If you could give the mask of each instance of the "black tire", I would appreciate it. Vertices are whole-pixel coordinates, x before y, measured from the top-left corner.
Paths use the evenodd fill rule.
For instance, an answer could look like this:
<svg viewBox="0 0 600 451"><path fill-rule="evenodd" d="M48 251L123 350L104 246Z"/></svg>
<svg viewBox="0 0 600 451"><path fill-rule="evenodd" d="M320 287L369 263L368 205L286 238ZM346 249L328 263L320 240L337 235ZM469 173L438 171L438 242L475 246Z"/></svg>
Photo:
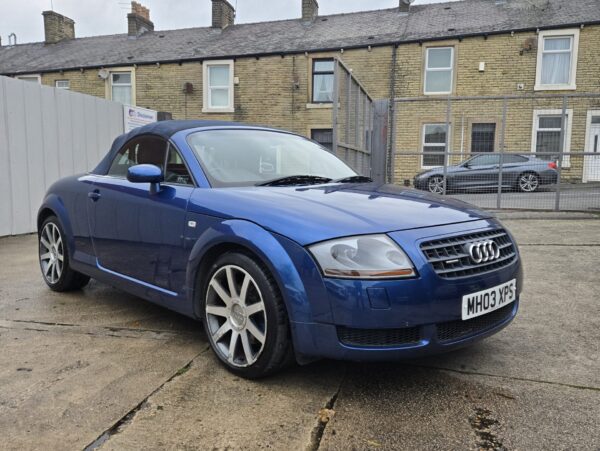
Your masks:
<svg viewBox="0 0 600 451"><path fill-rule="evenodd" d="M244 378L251 379L261 378L274 373L284 368L295 360L290 334L290 328L286 308L279 289L273 277L267 268L253 257L241 252L227 252L219 257L211 267L200 291L201 301L202 321L211 347L216 356L229 371ZM260 314L260 319L264 321L265 339L257 358L253 363L240 366L231 363L224 354L223 346L221 340L228 341L227 334L234 333L227 331L217 342L221 343L220 348L213 339L213 333L216 327L222 326L226 323L232 325L234 320L231 315L221 323L215 324L216 315L207 315L206 309L209 302L214 306L215 293L211 291L210 282L228 268L239 268L252 277L254 283L253 287L255 297L262 295L264 309ZM233 347L242 352L241 336ZM244 274L240 271L238 277L245 278ZM249 314L245 321L251 322ZM229 288L225 287L226 291L231 295ZM250 297L250 288L247 289ZM246 300L241 303L246 305Z"/></svg>
<svg viewBox="0 0 600 451"><path fill-rule="evenodd" d="M71 269L70 264L70 258L63 228L58 220L55 216L49 216L44 221L38 233L38 259L43 279L51 290L58 292L63 292L77 290L82 288L88 284L90 277ZM61 254L62 258L60 274L53 273L56 277L49 277L45 271L47 262L42 260L43 255L47 254L49 250L43 243L43 239L47 241L45 233L47 227L51 227L59 234L60 242L55 251Z"/></svg>
<svg viewBox="0 0 600 451"><path fill-rule="evenodd" d="M516 189L521 192L528 193L532 193L538 190L541 184L541 182L538 174L534 172L525 172L518 175L516 183Z"/></svg>

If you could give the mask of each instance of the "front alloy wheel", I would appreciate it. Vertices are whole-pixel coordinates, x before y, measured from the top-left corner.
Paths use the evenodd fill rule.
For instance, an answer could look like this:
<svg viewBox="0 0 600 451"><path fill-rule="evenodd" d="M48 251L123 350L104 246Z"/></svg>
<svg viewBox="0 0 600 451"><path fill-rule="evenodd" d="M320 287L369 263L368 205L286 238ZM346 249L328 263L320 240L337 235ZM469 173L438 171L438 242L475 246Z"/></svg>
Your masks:
<svg viewBox="0 0 600 451"><path fill-rule="evenodd" d="M537 175L533 173L526 173L521 175L520 175L518 183L520 191L525 192L533 192L537 190L539 186L539 179Z"/></svg>
<svg viewBox="0 0 600 451"><path fill-rule="evenodd" d="M210 336L218 353L232 365L238 367L245 367L254 364L263 351L267 330L267 325L264 302L260 291L255 281L249 273L239 266L228 265L220 268L213 276L208 287L206 308L205 310Z"/></svg>
<svg viewBox="0 0 600 451"><path fill-rule="evenodd" d="M74 290L81 288L89 282L90 278L87 276L71 269L68 249L65 240L65 235L61 226L58 220L55 216L49 216L43 223L38 237L39 241L39 261L42 274L45 282L52 290L60 292Z"/></svg>
<svg viewBox="0 0 600 451"><path fill-rule="evenodd" d="M443 194L444 192L444 177L442 176L432 176L428 181L428 189L431 193L438 194Z"/></svg>
<svg viewBox="0 0 600 451"><path fill-rule="evenodd" d="M266 268L246 254L230 252L222 255L213 266L210 277L204 291L204 323L211 347L219 359L231 371L244 377L251 378L262 377L283 367L292 357L288 320L285 307L277 286Z"/></svg>

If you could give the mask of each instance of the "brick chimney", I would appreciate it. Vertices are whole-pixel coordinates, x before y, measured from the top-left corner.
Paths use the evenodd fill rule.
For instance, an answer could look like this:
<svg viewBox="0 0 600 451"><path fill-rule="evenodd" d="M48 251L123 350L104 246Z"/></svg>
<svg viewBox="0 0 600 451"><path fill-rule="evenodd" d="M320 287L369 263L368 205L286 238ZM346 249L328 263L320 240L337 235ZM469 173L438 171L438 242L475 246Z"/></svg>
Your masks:
<svg viewBox="0 0 600 451"><path fill-rule="evenodd" d="M131 1L131 12L127 14L128 24L128 35L131 37L136 37L140 36L146 32L154 30L154 25L150 18L150 13L149 9L140 4L135 1Z"/></svg>
<svg viewBox="0 0 600 451"><path fill-rule="evenodd" d="M318 15L318 8L319 8L317 0L302 0L302 21L313 21Z"/></svg>
<svg viewBox="0 0 600 451"><path fill-rule="evenodd" d="M44 20L45 44L53 44L63 40L75 38L75 32L74 27L75 23L72 19L52 11L45 11L42 13Z"/></svg>
<svg viewBox="0 0 600 451"><path fill-rule="evenodd" d="M413 0L399 0L399 12L402 14L408 14L410 10L411 4L415 1Z"/></svg>
<svg viewBox="0 0 600 451"><path fill-rule="evenodd" d="M233 6L226 0L212 0L212 27L215 28L224 29L229 26L234 24L235 16L235 10Z"/></svg>

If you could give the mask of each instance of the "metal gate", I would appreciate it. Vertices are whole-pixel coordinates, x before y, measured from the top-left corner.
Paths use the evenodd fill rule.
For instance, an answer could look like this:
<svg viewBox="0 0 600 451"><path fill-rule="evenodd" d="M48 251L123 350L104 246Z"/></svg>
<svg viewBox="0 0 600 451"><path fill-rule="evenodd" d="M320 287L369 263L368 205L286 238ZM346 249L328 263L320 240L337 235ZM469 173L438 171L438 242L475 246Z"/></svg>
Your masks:
<svg viewBox="0 0 600 451"><path fill-rule="evenodd" d="M342 60L335 58L334 63L333 106L332 111L332 139L334 152L351 166L359 173L377 179L382 172L380 160L373 153L374 137L373 133L375 110L375 103L364 87ZM378 166L374 167L375 162Z"/></svg>
<svg viewBox="0 0 600 451"><path fill-rule="evenodd" d="M560 211L600 210L600 93L565 94L542 94L536 93L504 96L409 97L393 99L390 117L391 153L394 183L432 191L443 196L452 196L484 208L499 209L538 209Z"/></svg>

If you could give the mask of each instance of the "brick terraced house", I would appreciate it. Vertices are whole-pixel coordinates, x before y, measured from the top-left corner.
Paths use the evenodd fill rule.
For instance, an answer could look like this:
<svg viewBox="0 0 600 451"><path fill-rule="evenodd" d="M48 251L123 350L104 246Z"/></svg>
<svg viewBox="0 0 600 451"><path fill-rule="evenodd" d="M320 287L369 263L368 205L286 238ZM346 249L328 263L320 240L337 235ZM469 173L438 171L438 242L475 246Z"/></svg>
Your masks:
<svg viewBox="0 0 600 451"><path fill-rule="evenodd" d="M45 42L0 46L0 73L48 85L172 113L174 119L201 118L232 120L285 128L307 135L331 147L332 143L333 58L341 59L374 99L398 99L390 103L390 149L394 150L392 177L395 183L407 183L421 169L443 164L446 145L451 149L453 163L472 152L506 151L559 153L562 108L567 112L563 152L600 151L597 137L600 133L600 0L472 0L411 6L409 1L401 0L396 8L325 16L319 16L317 0L301 0L302 17L297 19L235 25L235 10L227 0L212 0L212 27L156 31L148 10L134 1L127 17L127 34L75 38L74 21L53 11L44 11ZM585 159L565 158L564 169L567 176L582 181L600 180L600 173L586 172ZM570 95L567 106L558 96Z"/></svg>

